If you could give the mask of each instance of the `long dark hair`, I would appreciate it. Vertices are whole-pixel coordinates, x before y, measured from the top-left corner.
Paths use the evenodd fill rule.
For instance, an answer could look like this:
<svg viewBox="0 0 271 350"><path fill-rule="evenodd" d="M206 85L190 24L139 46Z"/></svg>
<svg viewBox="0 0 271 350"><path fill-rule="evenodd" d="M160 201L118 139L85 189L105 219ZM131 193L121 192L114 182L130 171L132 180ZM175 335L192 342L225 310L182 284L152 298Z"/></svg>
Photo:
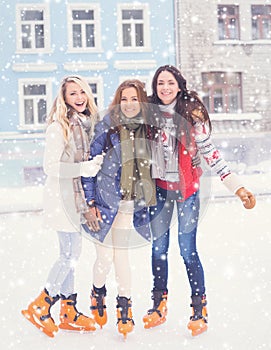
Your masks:
<svg viewBox="0 0 271 350"><path fill-rule="evenodd" d="M158 68L155 73L152 82L152 94L149 98L149 102L156 105L163 104L158 96L157 91L157 84L158 78L161 72L166 71L172 74L176 80L180 89L177 95L175 108L174 122L177 127L177 134L179 139L184 131L187 135L190 134L188 125L192 126L195 122L192 116L192 111L196 109L196 110L200 110L204 121L208 124L211 133L211 123L208 112L206 108L197 93L193 91L188 90L186 84L186 80L181 73L175 66L169 65L165 65Z"/></svg>

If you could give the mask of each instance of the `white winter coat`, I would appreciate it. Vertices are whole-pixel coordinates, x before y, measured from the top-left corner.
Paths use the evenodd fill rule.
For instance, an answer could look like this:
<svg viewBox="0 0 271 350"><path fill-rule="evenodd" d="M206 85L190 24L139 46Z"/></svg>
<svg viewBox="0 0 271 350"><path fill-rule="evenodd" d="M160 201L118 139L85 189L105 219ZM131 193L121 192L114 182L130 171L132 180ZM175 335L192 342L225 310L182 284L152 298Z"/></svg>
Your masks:
<svg viewBox="0 0 271 350"><path fill-rule="evenodd" d="M80 163L75 163L74 160L76 149L72 133L70 138L69 147L65 146L63 134L60 124L56 121L49 125L46 131L44 161L43 163L44 171L47 176L44 191L44 224L46 228L52 229L57 231L76 232L80 231L80 213L78 213L76 209L73 185L73 178L80 176Z"/></svg>

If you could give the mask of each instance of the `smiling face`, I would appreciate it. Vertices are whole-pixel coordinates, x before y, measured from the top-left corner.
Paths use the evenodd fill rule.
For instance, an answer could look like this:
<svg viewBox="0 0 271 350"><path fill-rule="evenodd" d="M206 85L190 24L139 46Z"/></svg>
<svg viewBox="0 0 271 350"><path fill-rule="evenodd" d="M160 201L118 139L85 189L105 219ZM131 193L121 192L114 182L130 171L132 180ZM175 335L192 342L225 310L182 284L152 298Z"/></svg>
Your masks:
<svg viewBox="0 0 271 350"><path fill-rule="evenodd" d="M66 85L65 98L65 102L73 108L73 109L79 113L81 113L85 111L87 104L87 95L85 91L77 84L73 82L67 82Z"/></svg>
<svg viewBox="0 0 271 350"><path fill-rule="evenodd" d="M180 90L178 83L173 74L168 71L165 70L160 73L157 80L157 84L156 88L157 90L157 94L159 98L162 102L163 104L167 105L173 102L175 99L177 95Z"/></svg>
<svg viewBox="0 0 271 350"><path fill-rule="evenodd" d="M139 114L140 110L140 105L137 93L137 90L133 87L128 87L122 91L120 103L120 107L123 114L128 118L132 118Z"/></svg>

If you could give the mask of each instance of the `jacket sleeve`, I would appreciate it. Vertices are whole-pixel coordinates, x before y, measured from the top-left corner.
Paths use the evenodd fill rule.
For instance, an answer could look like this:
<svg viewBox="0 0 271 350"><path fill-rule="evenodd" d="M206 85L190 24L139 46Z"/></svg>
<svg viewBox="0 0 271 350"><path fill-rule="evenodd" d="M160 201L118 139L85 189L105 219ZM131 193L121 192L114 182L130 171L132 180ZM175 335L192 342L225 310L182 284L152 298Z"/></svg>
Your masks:
<svg viewBox="0 0 271 350"><path fill-rule="evenodd" d="M221 180L225 177L231 173L230 169L226 161L222 157L219 151L213 143L210 136L210 133L206 124L196 123L195 128L195 139L198 149L200 153L203 157L207 164L216 174L220 176Z"/></svg>
<svg viewBox="0 0 271 350"><path fill-rule="evenodd" d="M91 158L106 152L107 129L105 128L105 124L103 120L96 125L94 133L94 138L90 146L90 158ZM86 200L88 202L92 200L95 200L96 194L95 195L97 175L98 177L100 172L98 172L98 174L94 177L81 177L81 180Z"/></svg>
<svg viewBox="0 0 271 350"><path fill-rule="evenodd" d="M75 163L61 162L62 155L65 149L65 145L61 126L56 122L54 122L48 126L47 131L46 129L45 146L43 165L44 171L46 175L62 178L75 178L80 176L80 163Z"/></svg>
<svg viewBox="0 0 271 350"><path fill-rule="evenodd" d="M220 178L225 186L227 187L230 192L234 193L243 186L241 179L234 173L232 173L227 163L221 155L219 151L215 146L212 141L210 135L207 125L199 122L195 126L195 138L197 146L201 154L212 171L216 172L216 174L220 176Z"/></svg>

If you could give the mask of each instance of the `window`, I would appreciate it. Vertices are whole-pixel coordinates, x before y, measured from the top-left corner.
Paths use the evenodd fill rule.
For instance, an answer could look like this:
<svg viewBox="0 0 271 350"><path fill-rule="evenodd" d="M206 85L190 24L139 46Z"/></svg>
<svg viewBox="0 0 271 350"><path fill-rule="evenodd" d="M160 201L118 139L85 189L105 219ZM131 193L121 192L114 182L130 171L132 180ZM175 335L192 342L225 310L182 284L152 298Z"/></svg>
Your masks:
<svg viewBox="0 0 271 350"><path fill-rule="evenodd" d="M98 5L93 4L89 5L68 5L68 26L69 50L75 51L90 50L96 50L101 48L100 22Z"/></svg>
<svg viewBox="0 0 271 350"><path fill-rule="evenodd" d="M97 106L100 111L104 108L103 85L103 81L101 77L96 77L98 78L86 78L90 87L91 88L94 99Z"/></svg>
<svg viewBox="0 0 271 350"><path fill-rule="evenodd" d="M241 74L239 73L215 72L210 73L202 73L203 87L203 101L207 108L210 113L236 113L240 112L242 108L241 97Z"/></svg>
<svg viewBox="0 0 271 350"><path fill-rule="evenodd" d="M30 81L24 80L19 80L19 88L20 110L20 127L25 128L42 128L45 124L48 111L47 110L48 102L51 102L51 90L49 87L49 82L44 81L40 81L31 79Z"/></svg>
<svg viewBox="0 0 271 350"><path fill-rule="evenodd" d="M120 4L118 7L118 13L119 49L126 50L150 49L150 30L149 25L148 4Z"/></svg>
<svg viewBox="0 0 271 350"><path fill-rule="evenodd" d="M97 84L95 83L89 83L90 88L91 88L94 99L96 105L98 106L97 90Z"/></svg>
<svg viewBox="0 0 271 350"><path fill-rule="evenodd" d="M49 28L49 13L47 5L17 5L17 51L29 52L33 53L47 50L47 52L50 47Z"/></svg>
<svg viewBox="0 0 271 350"><path fill-rule="evenodd" d="M218 8L218 30L219 40L239 40L240 38L239 23L239 8L238 6L230 5L219 5Z"/></svg>
<svg viewBox="0 0 271 350"><path fill-rule="evenodd" d="M152 90L151 89L151 83L152 81L150 77L149 76L134 74L130 74L132 75L123 75L119 76L119 84L120 84L126 80L135 79L137 79L143 83L145 87L145 89L148 95L150 95Z"/></svg>
<svg viewBox="0 0 271 350"><path fill-rule="evenodd" d="M252 19L252 38L253 40L264 39L271 39L271 6L269 5L252 5L251 7Z"/></svg>

